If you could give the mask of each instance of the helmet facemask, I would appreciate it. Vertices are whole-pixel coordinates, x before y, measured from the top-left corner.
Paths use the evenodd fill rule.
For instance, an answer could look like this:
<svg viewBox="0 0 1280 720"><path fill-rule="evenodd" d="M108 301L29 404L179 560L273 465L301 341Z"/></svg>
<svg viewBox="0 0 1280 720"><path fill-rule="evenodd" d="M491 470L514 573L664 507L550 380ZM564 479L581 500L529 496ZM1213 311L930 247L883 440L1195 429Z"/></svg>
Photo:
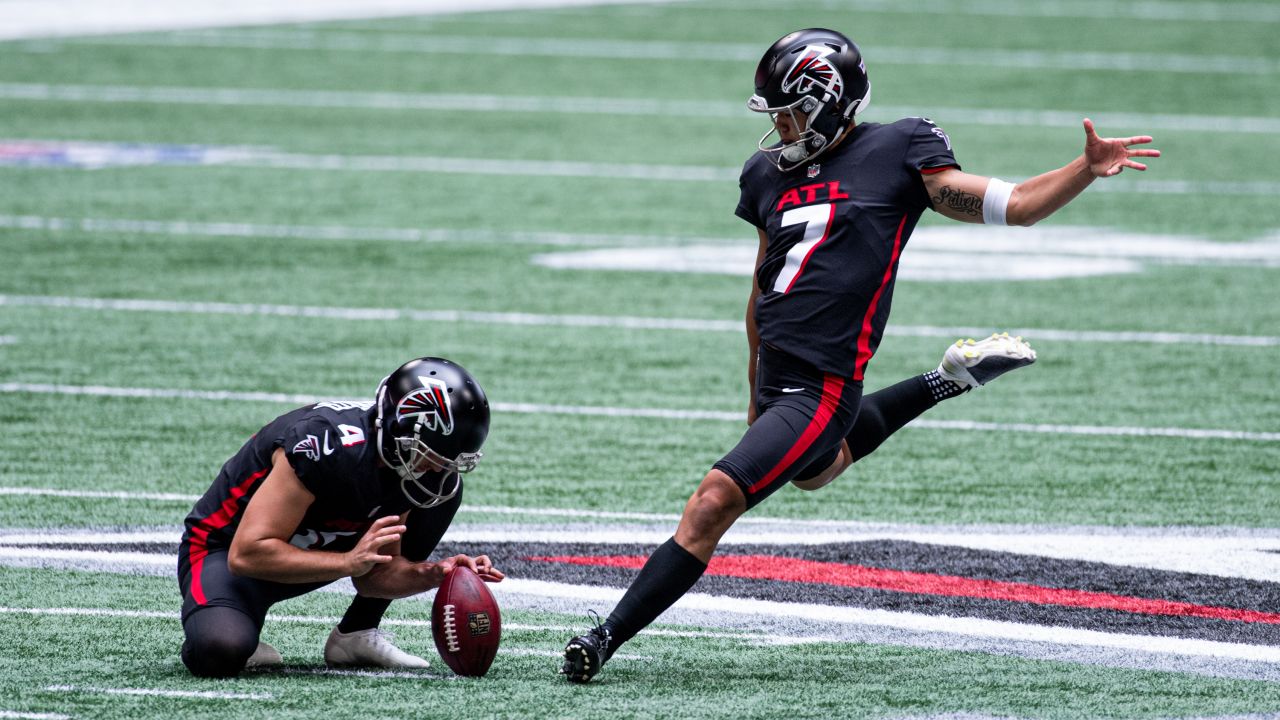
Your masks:
<svg viewBox="0 0 1280 720"><path fill-rule="evenodd" d="M386 391L386 381L379 387L376 424L378 435L376 444L380 459L400 477L402 490L409 502L419 508L431 508L452 499L461 487L460 475L474 470L483 453L479 452L461 452L451 459L433 449L423 437L433 432L420 415L412 425L383 418L383 401ZM397 425L404 426L399 433L394 429Z"/></svg>
<svg viewBox="0 0 1280 720"><path fill-rule="evenodd" d="M752 95L747 104L750 110L771 115L772 126L758 141L758 148L783 172L789 171L808 161L815 159L826 150L837 143L851 127L851 121L860 109L869 102L870 88L863 98L849 103L842 113L833 104L839 101L828 93L823 101L806 95L787 105L770 107L767 100L759 95ZM769 141L776 134L782 139L775 120L781 115L788 117L798 136L796 140L775 145Z"/></svg>

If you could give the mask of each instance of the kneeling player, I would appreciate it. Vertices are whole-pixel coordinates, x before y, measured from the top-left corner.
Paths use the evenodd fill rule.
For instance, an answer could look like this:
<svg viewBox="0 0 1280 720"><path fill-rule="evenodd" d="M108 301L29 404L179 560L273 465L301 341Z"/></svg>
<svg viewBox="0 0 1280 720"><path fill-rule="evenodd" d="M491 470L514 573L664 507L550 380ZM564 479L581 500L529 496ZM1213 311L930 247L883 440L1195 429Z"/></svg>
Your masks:
<svg viewBox="0 0 1280 720"><path fill-rule="evenodd" d="M474 469L489 428L489 408L483 389L463 368L446 360L427 357L407 362L380 383L374 403L322 402L286 413L260 430L223 467L216 480L188 515L179 554L178 577L183 599L183 661L195 676L229 678L248 666L279 664L280 654L259 639L268 609L277 602L304 594L342 577L351 577L359 593L326 644L324 654L329 665L367 665L387 667L426 667L427 661L397 649L377 627L391 599L411 596L439 586L446 574L459 564L474 570L486 581L499 582L503 577L486 556L459 555L433 563L425 562L449 525L462 499L462 474Z"/></svg>

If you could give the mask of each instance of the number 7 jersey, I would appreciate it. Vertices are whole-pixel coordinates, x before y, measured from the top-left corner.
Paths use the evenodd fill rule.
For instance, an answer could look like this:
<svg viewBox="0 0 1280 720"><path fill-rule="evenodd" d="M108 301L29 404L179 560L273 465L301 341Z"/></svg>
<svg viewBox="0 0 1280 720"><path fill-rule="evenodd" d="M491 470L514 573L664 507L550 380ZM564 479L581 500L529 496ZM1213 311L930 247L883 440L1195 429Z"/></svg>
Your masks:
<svg viewBox="0 0 1280 720"><path fill-rule="evenodd" d="M740 179L741 197L735 214L767 233L766 251L754 277L760 292L754 313L761 340L826 372L861 381L887 323L900 255L923 210L932 206L921 175L958 166L946 134L926 118L907 118L888 125L865 123L857 125L843 142L811 164L783 173L759 151L746 162Z"/></svg>

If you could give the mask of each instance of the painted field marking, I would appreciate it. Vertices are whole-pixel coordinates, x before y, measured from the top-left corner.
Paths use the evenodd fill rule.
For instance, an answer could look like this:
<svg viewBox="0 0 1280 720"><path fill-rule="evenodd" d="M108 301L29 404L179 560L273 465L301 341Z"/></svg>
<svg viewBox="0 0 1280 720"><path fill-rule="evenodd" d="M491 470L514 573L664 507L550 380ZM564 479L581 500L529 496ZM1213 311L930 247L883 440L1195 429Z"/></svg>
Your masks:
<svg viewBox="0 0 1280 720"><path fill-rule="evenodd" d="M228 700L269 700L274 699L274 695L270 693L242 693L218 691L203 691L169 690L146 688L109 688L86 686L62 685L50 685L45 688L46 691L75 693L165 697Z"/></svg>
<svg viewBox="0 0 1280 720"><path fill-rule="evenodd" d="M44 713L26 712L6 710L0 710L0 718L7 719L30 720L70 720L71 716L54 713Z"/></svg>
<svg viewBox="0 0 1280 720"><path fill-rule="evenodd" d="M661 250L663 256L678 255L680 260L668 265L695 265L709 272L750 273L755 249L744 247L744 236L714 237L659 235L473 230L469 229L372 227L332 225L291 225L233 222L210 222L91 218L65 218L0 214L0 229L33 232L148 235L186 237L425 243L472 243L525 244L582 247L600 246L613 253L626 248ZM936 254L983 256L1047 255L1138 260L1171 264L1212 264L1280 266L1280 231L1246 242L1219 242L1197 236L1127 232L1104 227L1060 225L1028 228L978 227L960 224L920 227L913 235L912 248ZM721 256L732 256L714 263L712 256L699 260L698 255ZM738 256L743 248L753 254Z"/></svg>
<svg viewBox="0 0 1280 720"><path fill-rule="evenodd" d="M109 617L127 619L147 619L180 620L180 613L175 611L135 611L104 608L82 608L74 607L52 608L0 607L0 614L81 617ZM701 630L694 631L663 629L646 630L646 635L676 638L702 638L740 640L756 642L776 642L780 639L763 633L720 632ZM336 625L342 618L336 616L306 616L267 614L267 621L275 623ZM532 624L503 622L502 630L538 632L557 631L574 631L576 627L565 624ZM381 626L431 629L432 623L427 620L392 619L382 619ZM541 651L522 651L518 649L498 651L505 654L541 654ZM340 674L380 677L364 671L344 671ZM424 677L415 673L404 673L410 677ZM653 659L645 656L630 656L639 659ZM428 592L422 597L429 597L434 593Z"/></svg>
<svg viewBox="0 0 1280 720"><path fill-rule="evenodd" d="M1032 641L1061 645L1075 645L1180 655L1211 657L1272 664L1280 662L1280 648L1161 636L1136 635L1061 627L905 612L734 598L689 592L673 608L719 614L808 619L825 627L830 623L868 626L1001 640ZM580 603L617 601L624 592L621 588L586 586L535 580L507 579L502 588L514 602L516 595L571 600ZM761 633L748 636L754 642L778 645L794 645L850 642L837 635L811 635L799 636L774 633ZM19 608L0 608L0 613L41 614L44 610ZM183 691L155 691L116 689L123 694L158 694ZM307 618L304 622L329 624L337 622L337 618ZM113 690L56 686L70 691L109 692ZM50 614L75 615L78 608L60 608ZM665 630L663 636L681 638L689 636L681 631ZM86 615L104 616L104 610L89 608ZM725 637L721 634L701 632L698 637ZM290 621L268 616L268 621ZM176 620L179 613L173 612L168 615Z"/></svg>
<svg viewBox="0 0 1280 720"><path fill-rule="evenodd" d="M7 0L0 3L0 39L41 38L213 27L391 17L520 9L524 10L611 4L637 0L368 0L364 2L349 0L226 0L216 3L187 3L168 0L131 0L125 5L89 0ZM663 0L642 0L651 3Z"/></svg>
<svg viewBox="0 0 1280 720"><path fill-rule="evenodd" d="M609 98L562 96L525 96L457 93L413 93L334 90L316 90L100 85L60 85L36 83L0 83L0 100L155 104L176 105L323 108L438 112L474 112L481 111L560 114L723 118L761 122L761 118L737 101L700 101L650 98ZM885 121L926 115L944 125L976 124L1021 127L1080 127L1082 116L1079 112L988 108L882 106L872 105L868 116ZM1265 117L1115 112L1104 111L1091 115L1096 125L1114 132L1116 128L1133 127L1149 131L1168 131L1280 134L1280 118Z"/></svg>
<svg viewBox="0 0 1280 720"><path fill-rule="evenodd" d="M1150 0L1117 4L1108 0L1039 0L1033 3L1022 0L921 0L907 4L889 0L804 0L803 9L857 10L880 13L920 15L927 14L1022 17L1027 18L1075 18L1122 19L1205 22L1280 23L1280 8L1272 3L1227 1L1223 2ZM687 8L717 12L733 11L754 12L759 10L784 11L794 5L773 0L735 0L721 2L699 2Z"/></svg>
<svg viewBox="0 0 1280 720"><path fill-rule="evenodd" d="M406 310L390 308L356 308L126 299L107 299L58 296L22 296L0 295L0 306L49 307L96 311L154 312L218 315L299 317L351 321L399 321L452 322L541 327L589 327L634 330L660 330L743 333L745 325L740 321L624 316L560 315L527 313L444 310ZM1265 336L1133 331L1087 331L1037 328L1015 328L1008 331L1031 339L1112 344L1138 343L1212 345L1246 347L1280 347L1280 336ZM966 336L989 336L993 328L889 325L885 334L889 336L954 338Z"/></svg>
<svg viewBox="0 0 1280 720"><path fill-rule="evenodd" d="M1051 70L1093 70L1120 72L1267 75L1280 72L1280 64L1268 57L1075 50L1071 51L1009 50L994 48L954 48L869 45L861 48L869 65L1012 67ZM476 37L382 32L377 33L302 29L223 30L219 29L99 38L91 37L65 42L122 46L233 48L305 51L466 55L477 50ZM760 43L749 43L537 37L486 37L483 46L486 56L584 58L607 60L757 63L763 50Z"/></svg>
<svg viewBox="0 0 1280 720"><path fill-rule="evenodd" d="M16 344L17 338L14 336L0 335L0 345Z"/></svg>
<svg viewBox="0 0 1280 720"><path fill-rule="evenodd" d="M0 151L9 145L19 151L0 155L0 167L97 169L111 167L222 167L349 172L544 177L670 182L736 182L742 168L717 166L473 158L420 156L322 155L284 152L272 149L238 146L165 145L161 144L0 139ZM1266 196L1280 195L1280 182L1267 180L1147 180L1127 178L1111 178L1097 186L1104 192L1120 194Z"/></svg>
<svg viewBox="0 0 1280 720"><path fill-rule="evenodd" d="M887 541L956 547L993 552L1271 582L1280 576L1280 536L1274 531L1231 528L1114 528L1022 526L930 526L754 517L741 519L722 541L722 546L808 546ZM0 560L16 565L84 566L96 568L138 568L172 570L181 528L142 533L89 531L57 532L32 531L0 534ZM649 515L645 525L599 525L582 521L599 518L591 512L553 511L577 522L562 524L459 523L446 531L445 542L481 545L496 543L588 543L596 545L658 545L668 538L679 516ZM141 544L166 546L174 551L94 550L67 550L58 546L135 546ZM481 515L492 508L463 506L460 511Z"/></svg>
<svg viewBox="0 0 1280 720"><path fill-rule="evenodd" d="M511 232L462 229L377 228L334 225L289 225L235 222L212 222L87 218L76 219L35 216L0 215L0 229L28 231L103 234L159 235L168 237L259 238L316 240L421 243L491 243L516 245L589 246L676 246L684 244L725 244L742 243L742 238L687 237L648 235L517 231Z"/></svg>
<svg viewBox="0 0 1280 720"><path fill-rule="evenodd" d="M1280 442L1280 432L1261 432L1213 429L1123 426L1095 426L1056 424L994 423L970 421L933 421L917 419L907 427L944 430L1112 436L1156 437L1257 442ZM319 401L312 395L274 393L67 385L11 382L0 384L0 393L48 394L145 399L167 398L172 399L223 401L274 402L300 405ZM742 411L683 410L679 409L595 406L576 406L527 403L492 403L492 409L498 412L525 414L664 419L673 420L744 422ZM360 402L364 400L342 399L351 402Z"/></svg>

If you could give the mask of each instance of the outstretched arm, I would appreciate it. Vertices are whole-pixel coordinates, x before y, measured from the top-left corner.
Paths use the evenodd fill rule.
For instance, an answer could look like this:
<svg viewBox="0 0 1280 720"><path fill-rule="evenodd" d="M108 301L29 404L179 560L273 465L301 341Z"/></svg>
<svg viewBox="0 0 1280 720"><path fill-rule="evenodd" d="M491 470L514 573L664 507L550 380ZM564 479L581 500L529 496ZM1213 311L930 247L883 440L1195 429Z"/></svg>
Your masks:
<svg viewBox="0 0 1280 720"><path fill-rule="evenodd" d="M1086 140L1083 153L1065 166L1028 179L1013 187L1004 216L1006 224L1029 226L1047 217L1069 203L1097 178L1117 175L1126 168L1142 171L1147 169L1146 164L1131 159L1137 157L1160 157L1160 151L1152 148L1135 148L1131 146L1153 142L1151 136L1136 136L1124 138L1102 138L1097 135L1092 121L1086 118L1083 122ZM935 210L946 217L966 222L982 223L990 215L990 207L984 215L984 203L993 202L986 194L991 178L951 169L922 176Z"/></svg>

